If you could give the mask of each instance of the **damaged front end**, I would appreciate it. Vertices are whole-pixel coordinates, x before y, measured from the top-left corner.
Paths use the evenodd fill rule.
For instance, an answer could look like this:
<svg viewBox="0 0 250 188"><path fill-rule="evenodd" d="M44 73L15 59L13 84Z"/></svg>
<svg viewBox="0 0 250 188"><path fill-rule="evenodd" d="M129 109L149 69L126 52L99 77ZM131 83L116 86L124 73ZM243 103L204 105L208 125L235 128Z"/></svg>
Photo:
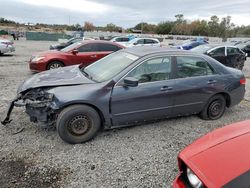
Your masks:
<svg viewBox="0 0 250 188"><path fill-rule="evenodd" d="M24 107L26 108L26 112L30 117L30 121L33 122L38 122L43 124L44 125L50 125L54 124L55 118L55 116L57 108L55 104L54 96L53 94L48 92L49 88L35 88L37 89L32 89L28 91L23 93L19 93L15 99L11 102L8 109L7 114L5 118L1 123L5 125L11 122L10 116L12 111L14 107Z"/></svg>

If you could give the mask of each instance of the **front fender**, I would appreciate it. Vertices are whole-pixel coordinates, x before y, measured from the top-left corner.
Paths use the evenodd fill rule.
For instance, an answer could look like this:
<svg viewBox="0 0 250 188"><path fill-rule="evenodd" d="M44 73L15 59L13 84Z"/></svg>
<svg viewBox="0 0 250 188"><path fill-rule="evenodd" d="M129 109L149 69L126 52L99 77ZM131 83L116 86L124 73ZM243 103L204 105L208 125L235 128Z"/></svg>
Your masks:
<svg viewBox="0 0 250 188"><path fill-rule="evenodd" d="M105 121L105 126L109 127L113 124L111 124L110 110L110 106L109 104L111 95L112 87L105 85L101 83L96 83L98 84L86 84L82 85L68 86L56 87L48 91L49 93L53 93L54 97L53 102L53 108L60 111L68 106L76 104L83 104L91 106L97 110L103 117Z"/></svg>

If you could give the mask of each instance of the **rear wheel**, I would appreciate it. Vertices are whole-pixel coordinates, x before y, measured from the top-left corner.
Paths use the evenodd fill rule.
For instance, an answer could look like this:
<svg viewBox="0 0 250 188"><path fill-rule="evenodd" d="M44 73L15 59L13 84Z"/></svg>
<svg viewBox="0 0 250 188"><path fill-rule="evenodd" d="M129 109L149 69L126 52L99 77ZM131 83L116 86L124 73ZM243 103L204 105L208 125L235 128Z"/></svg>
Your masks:
<svg viewBox="0 0 250 188"><path fill-rule="evenodd" d="M225 98L221 95L216 95L211 98L210 99L202 111L201 110L200 116L202 119L209 120L215 120L220 118L224 113L226 106L226 102Z"/></svg>
<svg viewBox="0 0 250 188"><path fill-rule="evenodd" d="M59 68L64 66L64 64L62 62L58 61L53 61L49 63L47 67L47 70Z"/></svg>
<svg viewBox="0 0 250 188"><path fill-rule="evenodd" d="M85 142L91 139L96 135L99 130L101 126L101 123L99 115L94 109L86 105L74 105L64 109L58 116L56 124L58 133L62 140L71 144L76 144Z"/></svg>

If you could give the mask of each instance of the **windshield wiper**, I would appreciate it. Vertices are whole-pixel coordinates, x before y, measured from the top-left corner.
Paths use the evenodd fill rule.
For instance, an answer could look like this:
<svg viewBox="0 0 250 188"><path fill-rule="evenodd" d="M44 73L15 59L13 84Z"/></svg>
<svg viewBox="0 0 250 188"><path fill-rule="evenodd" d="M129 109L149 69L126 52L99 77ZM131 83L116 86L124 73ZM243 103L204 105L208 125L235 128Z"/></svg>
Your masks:
<svg viewBox="0 0 250 188"><path fill-rule="evenodd" d="M88 73L84 70L86 68L82 68L81 71L84 75L85 76L89 78L90 77Z"/></svg>
<svg viewBox="0 0 250 188"><path fill-rule="evenodd" d="M92 76L90 76L84 69L86 68L82 68L81 71L83 73L85 77L89 78L89 79L97 82L98 81L94 80Z"/></svg>

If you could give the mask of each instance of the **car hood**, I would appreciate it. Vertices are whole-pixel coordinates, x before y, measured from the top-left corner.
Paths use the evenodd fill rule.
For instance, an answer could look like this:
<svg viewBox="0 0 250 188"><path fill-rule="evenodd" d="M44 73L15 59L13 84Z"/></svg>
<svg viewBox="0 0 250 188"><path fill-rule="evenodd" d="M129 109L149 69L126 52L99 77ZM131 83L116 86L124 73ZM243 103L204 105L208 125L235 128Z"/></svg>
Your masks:
<svg viewBox="0 0 250 188"><path fill-rule="evenodd" d="M237 178L237 182L240 177L250 169L250 164L249 160L250 156L250 120L242 122L236 123L216 130L204 136L197 140L182 151L179 156L196 174L201 180L205 183L206 187L221 187L229 184ZM237 184L238 186L241 184ZM250 172L249 177L250 179Z"/></svg>
<svg viewBox="0 0 250 188"><path fill-rule="evenodd" d="M79 68L79 65L71 66L56 69L42 72L35 75L28 79L19 87L18 92L19 93L26 91L30 89L42 87L43 87L64 86L69 85L90 84L95 82L91 80L84 76Z"/></svg>

